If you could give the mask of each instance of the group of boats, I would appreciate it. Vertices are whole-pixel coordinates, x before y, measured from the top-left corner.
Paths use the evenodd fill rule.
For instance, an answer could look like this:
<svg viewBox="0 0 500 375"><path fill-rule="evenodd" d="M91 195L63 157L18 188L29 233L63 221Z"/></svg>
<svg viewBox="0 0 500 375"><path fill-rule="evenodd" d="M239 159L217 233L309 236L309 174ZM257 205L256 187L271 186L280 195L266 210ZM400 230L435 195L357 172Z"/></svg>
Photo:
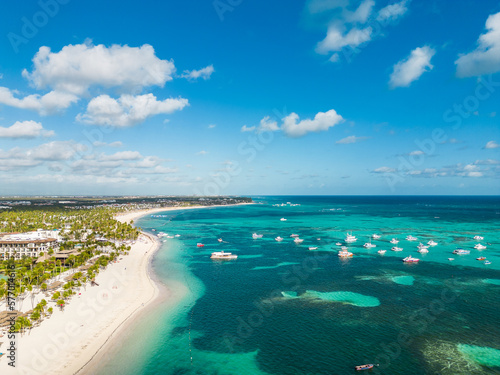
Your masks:
<svg viewBox="0 0 500 375"><path fill-rule="evenodd" d="M220 251L211 253L211 259L236 259L237 255L228 252ZM429 253L429 247L437 246L439 244L433 240L429 240L426 244L420 242L417 247L417 251L422 254ZM351 258L354 254L347 249L349 248L341 242L337 242L336 245L341 247L337 254L341 258ZM377 234L370 235L369 241L362 246L368 249L375 248L376 244L371 243L371 239L379 240L381 236ZM347 233L343 243L347 244L354 243L358 239L351 233ZM420 259L411 256L407 256L401 260L405 263L418 263ZM453 254L460 255L465 255L470 254L470 250L458 248L453 251ZM296 244L301 244L304 240L300 238L298 234L291 234L290 236ZM487 247L479 243L474 246L474 249L479 250L487 249L485 248ZM390 251L398 252L403 251L403 247L393 246ZM253 233L251 238L256 239L263 238L263 234ZM406 238L407 241L416 241L419 239L409 234ZM492 264L483 256L482 256L475 259L482 261L486 264ZM400 241L393 237L389 242L392 244L397 245ZM160 232L157 237L167 236L167 238L174 238L174 236L168 236L166 233ZM484 237L476 235L473 239L479 241L484 239ZM284 240L284 238L277 236L274 241L280 242ZM308 250L317 250L318 246L309 246ZM376 251L381 255L385 254L386 250L380 250ZM198 242L197 247L202 247L205 245ZM223 242L222 238L218 238L219 243ZM448 258L451 262L455 258ZM283 218L280 220L284 221L287 220ZM179 235L175 235L177 238Z"/></svg>

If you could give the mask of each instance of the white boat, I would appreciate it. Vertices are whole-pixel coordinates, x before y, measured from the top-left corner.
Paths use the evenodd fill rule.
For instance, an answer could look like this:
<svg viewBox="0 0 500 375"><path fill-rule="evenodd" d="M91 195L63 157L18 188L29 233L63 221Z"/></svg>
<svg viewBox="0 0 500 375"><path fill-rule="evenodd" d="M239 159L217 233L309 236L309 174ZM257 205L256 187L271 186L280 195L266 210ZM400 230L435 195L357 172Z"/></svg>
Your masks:
<svg viewBox="0 0 500 375"><path fill-rule="evenodd" d="M253 233L252 236L253 239L258 239L263 237L263 235L261 234Z"/></svg>
<svg viewBox="0 0 500 375"><path fill-rule="evenodd" d="M436 246L437 244L438 243L432 240L431 240L427 242L427 245L432 246Z"/></svg>
<svg viewBox="0 0 500 375"><path fill-rule="evenodd" d="M429 246L423 245L425 244L420 243L417 247L419 250L424 249L428 249Z"/></svg>
<svg viewBox="0 0 500 375"><path fill-rule="evenodd" d="M219 252L213 252L211 255L211 259L236 259L237 257L237 255L227 252L221 251Z"/></svg>
<svg viewBox="0 0 500 375"><path fill-rule="evenodd" d="M291 234L290 237L299 237L299 235L297 234Z"/></svg>
<svg viewBox="0 0 500 375"><path fill-rule="evenodd" d="M287 221L287 219L285 218L281 218L280 221Z"/></svg>
<svg viewBox="0 0 500 375"><path fill-rule="evenodd" d="M157 237L161 238L168 235L166 234L168 233L161 232L160 231L157 235Z"/></svg>
<svg viewBox="0 0 500 375"><path fill-rule="evenodd" d="M337 246L342 246L342 243L341 242L337 242L336 245Z"/></svg>
<svg viewBox="0 0 500 375"><path fill-rule="evenodd" d="M182 235L178 234L175 234L174 237L180 237Z"/></svg>
<svg viewBox="0 0 500 375"><path fill-rule="evenodd" d="M175 237L171 235L167 235L169 236L165 236L169 239L173 239Z"/></svg>
<svg viewBox="0 0 500 375"><path fill-rule="evenodd" d="M462 255L470 254L470 251L469 250L461 249L460 248L455 250L454 249L453 254L457 254Z"/></svg>
<svg viewBox="0 0 500 375"><path fill-rule="evenodd" d="M348 248L347 246L341 246L341 250L345 251L349 249Z"/></svg>
<svg viewBox="0 0 500 375"><path fill-rule="evenodd" d="M386 250L378 250L377 253L382 255L386 253Z"/></svg>
<svg viewBox="0 0 500 375"><path fill-rule="evenodd" d="M478 250L482 250L486 249L486 246L483 245L479 243L475 245L474 248Z"/></svg>
<svg viewBox="0 0 500 375"><path fill-rule="evenodd" d="M403 249L404 248L396 247L392 247L391 250L394 251L402 251Z"/></svg>
<svg viewBox="0 0 500 375"><path fill-rule="evenodd" d="M420 261L420 259L411 257L412 256L409 256L405 258L404 257L403 262L408 263L416 263Z"/></svg>
<svg viewBox="0 0 500 375"><path fill-rule="evenodd" d="M473 239L478 241L483 240L484 240L484 237L483 236L475 235Z"/></svg>
<svg viewBox="0 0 500 375"><path fill-rule="evenodd" d="M308 250L316 250L319 248L317 247L309 247Z"/></svg>
<svg viewBox="0 0 500 375"><path fill-rule="evenodd" d="M279 242L280 242L284 239L283 238L279 236L274 239Z"/></svg>
<svg viewBox="0 0 500 375"><path fill-rule="evenodd" d="M377 234L373 234L372 237L374 239L380 239L381 237L381 236Z"/></svg>
<svg viewBox="0 0 500 375"><path fill-rule="evenodd" d="M484 264L487 265L491 264L491 262L489 261L485 261Z"/></svg>
<svg viewBox="0 0 500 375"><path fill-rule="evenodd" d="M220 237L218 240L219 243L222 243L223 241L222 237L221 239Z"/></svg>
<svg viewBox="0 0 500 375"><path fill-rule="evenodd" d="M356 241L357 239L356 237L349 233L347 233L344 242L348 243L352 243Z"/></svg>
<svg viewBox="0 0 500 375"><path fill-rule="evenodd" d="M429 251L427 247L422 247L424 248L419 248L417 251L420 253L428 253Z"/></svg>
<svg viewBox="0 0 500 375"><path fill-rule="evenodd" d="M295 243L301 243L305 240L298 238L300 237L296 237L294 240Z"/></svg>
<svg viewBox="0 0 500 375"><path fill-rule="evenodd" d="M453 261L455 259L453 258L448 258L449 261Z"/></svg>
<svg viewBox="0 0 500 375"><path fill-rule="evenodd" d="M418 238L411 236L413 235L408 235L406 238L407 241L416 241L417 239Z"/></svg>
<svg viewBox="0 0 500 375"><path fill-rule="evenodd" d="M376 245L371 243L372 242L367 242L369 243L365 243L363 246L363 247L368 248L372 248L376 247Z"/></svg>
<svg viewBox="0 0 500 375"><path fill-rule="evenodd" d="M392 244L398 244L399 242L400 241L395 238L392 238L390 242Z"/></svg>
<svg viewBox="0 0 500 375"><path fill-rule="evenodd" d="M341 250L343 251L339 251L338 254L339 257L344 258L352 257L353 255L353 253L345 250Z"/></svg>

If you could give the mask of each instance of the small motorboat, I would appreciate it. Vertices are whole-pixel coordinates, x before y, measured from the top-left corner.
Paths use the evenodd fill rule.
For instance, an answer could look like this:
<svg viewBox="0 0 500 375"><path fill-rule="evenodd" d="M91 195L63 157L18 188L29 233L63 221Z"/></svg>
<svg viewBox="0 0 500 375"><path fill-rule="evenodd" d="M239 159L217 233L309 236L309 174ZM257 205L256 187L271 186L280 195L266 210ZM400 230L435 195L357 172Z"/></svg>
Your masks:
<svg viewBox="0 0 500 375"><path fill-rule="evenodd" d="M296 237L294 240L295 243L301 243L305 240L298 238L300 237Z"/></svg>
<svg viewBox="0 0 500 375"><path fill-rule="evenodd" d="M474 248L478 250L482 250L486 249L486 246L483 245L479 243L475 245Z"/></svg>
<svg viewBox="0 0 500 375"><path fill-rule="evenodd" d="M369 364L364 364L366 365L361 365L355 366L356 371L368 370L373 369L374 366L378 366L379 365Z"/></svg>
<svg viewBox="0 0 500 375"><path fill-rule="evenodd" d="M263 235L261 234L253 233L252 236L253 239L258 239L263 237Z"/></svg>
<svg viewBox="0 0 500 375"><path fill-rule="evenodd" d="M455 259L453 258L448 258L449 261L453 261Z"/></svg>
<svg viewBox="0 0 500 375"><path fill-rule="evenodd" d="M279 236L274 239L278 242L280 242L284 239L283 238Z"/></svg>
<svg viewBox="0 0 500 375"><path fill-rule="evenodd" d="M197 247L203 247L206 246L202 243L197 243Z"/></svg>
<svg viewBox="0 0 500 375"><path fill-rule="evenodd" d="M486 260L486 257L482 256L475 259L481 261Z"/></svg>
<svg viewBox="0 0 500 375"><path fill-rule="evenodd" d="M475 235L473 239L478 241L483 240L484 240L484 237L483 236Z"/></svg>
<svg viewBox="0 0 500 375"><path fill-rule="evenodd" d="M421 260L420 259L411 257L412 256L409 256L405 258L404 257L403 262L408 263L417 263Z"/></svg>
<svg viewBox="0 0 500 375"><path fill-rule="evenodd" d="M285 218L281 218L280 221L287 221L287 219Z"/></svg>
<svg viewBox="0 0 500 375"><path fill-rule="evenodd" d="M396 247L397 246L393 247L390 249L393 251L402 251L403 249L404 248Z"/></svg>
<svg viewBox="0 0 500 375"><path fill-rule="evenodd" d="M381 237L381 236L377 234L373 234L372 237L374 239L380 239Z"/></svg>
<svg viewBox="0 0 500 375"><path fill-rule="evenodd" d="M491 262L489 261L485 261L484 264L487 265L491 264Z"/></svg>
<svg viewBox="0 0 500 375"><path fill-rule="evenodd" d="M382 255L386 253L386 250L379 250L377 251L379 255L380 253Z"/></svg>
<svg viewBox="0 0 500 375"><path fill-rule="evenodd" d="M308 250L316 250L319 248L317 247L309 247Z"/></svg>
<svg viewBox="0 0 500 375"><path fill-rule="evenodd" d="M427 242L427 245L432 246L436 246L437 244L438 243L432 240L431 240Z"/></svg>
<svg viewBox="0 0 500 375"><path fill-rule="evenodd" d="M222 237L221 239L220 237L218 240L219 243L222 243L223 241Z"/></svg>
<svg viewBox="0 0 500 375"><path fill-rule="evenodd" d="M292 234L289 236L293 238L294 237L299 237L299 235L297 234Z"/></svg>
<svg viewBox="0 0 500 375"><path fill-rule="evenodd" d="M417 239L417 238L411 235L408 235L406 238L407 241L416 241Z"/></svg>
<svg viewBox="0 0 500 375"><path fill-rule="evenodd" d="M337 242L336 245L337 246L342 246L342 243L341 242Z"/></svg>
<svg viewBox="0 0 500 375"><path fill-rule="evenodd" d="M398 244L399 240L395 239L397 238L392 238L390 242L392 244Z"/></svg>
<svg viewBox="0 0 500 375"><path fill-rule="evenodd" d="M470 254L470 251L469 250L465 250L460 248L457 248L457 249L453 251L453 254L463 255Z"/></svg>

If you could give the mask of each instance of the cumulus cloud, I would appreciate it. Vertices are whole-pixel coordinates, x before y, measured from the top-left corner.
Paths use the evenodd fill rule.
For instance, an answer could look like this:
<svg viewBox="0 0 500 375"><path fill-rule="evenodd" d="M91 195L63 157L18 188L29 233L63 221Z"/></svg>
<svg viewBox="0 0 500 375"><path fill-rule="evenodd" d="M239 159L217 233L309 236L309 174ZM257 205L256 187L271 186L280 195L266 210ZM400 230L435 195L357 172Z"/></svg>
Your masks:
<svg viewBox="0 0 500 375"><path fill-rule="evenodd" d="M477 42L478 46L475 50L467 54L460 56L455 62L457 69L456 73L458 77L465 77L478 76L484 74L494 73L500 71L500 12L488 16L486 23L486 33L480 35Z"/></svg>
<svg viewBox="0 0 500 375"><path fill-rule="evenodd" d="M420 78L420 77L424 72L432 69L433 67L430 61L436 51L428 46L418 47L411 52L410 56L394 65L389 84L392 88L399 87L407 87L414 81Z"/></svg>
<svg viewBox="0 0 500 375"><path fill-rule="evenodd" d="M12 126L8 127L0 127L0 138L27 138L46 137L50 137L55 135L54 131L49 131L44 129L41 123L33 121L16 121Z"/></svg>
<svg viewBox="0 0 500 375"><path fill-rule="evenodd" d="M91 100L88 105L86 113L77 115L78 120L85 123L99 125L108 125L118 127L126 127L135 125L144 121L149 117L160 114L169 114L178 110L182 110L185 106L189 105L188 100L183 98L170 98L159 102L153 94L135 95L122 95L117 100L107 95L101 95Z"/></svg>
<svg viewBox="0 0 500 375"><path fill-rule="evenodd" d="M299 121L299 117L296 113L292 113L284 118L281 129L288 137L300 137L311 132L316 132L325 131L344 121L344 119L333 109L326 112L320 112L315 115L314 119L307 119Z"/></svg>
<svg viewBox="0 0 500 375"><path fill-rule="evenodd" d="M376 4L374 0L365 0L358 3L357 7L353 8L351 1L345 0L310 0L306 8L307 12L313 20L312 24L327 24L327 30L326 37L316 45L316 52L322 54L326 54L334 52L328 61L335 62L340 61L338 52L346 48L352 50L371 41L375 36L380 34L379 29L401 18L408 10L407 5L408 1L404 0L384 7L377 11L375 10Z"/></svg>
<svg viewBox="0 0 500 375"><path fill-rule="evenodd" d="M38 89L50 88L57 91L69 93L80 96L86 93L90 86L99 86L107 88L116 87L130 90L139 89L150 86L158 86L163 87L166 82L172 80L176 69L172 60L162 60L157 57L152 46L146 44L140 47L130 47L126 45L113 45L109 47L102 45L94 45L90 42L82 44L67 45L58 52L52 52L49 47L42 46L33 58L33 72L23 71L23 75Z"/></svg>
<svg viewBox="0 0 500 375"><path fill-rule="evenodd" d="M378 21L396 20L404 15L408 11L407 4L408 0L404 0L400 2L388 5L385 7L379 10L377 18Z"/></svg>
<svg viewBox="0 0 500 375"><path fill-rule="evenodd" d="M336 144L351 144L360 142L364 140L368 139L370 138L365 136L359 137L357 137L353 135L346 137L336 142Z"/></svg>
<svg viewBox="0 0 500 375"><path fill-rule="evenodd" d="M496 141L491 140L493 141L486 142L488 143L483 147L486 149L495 149L500 147L500 143L499 145Z"/></svg>
<svg viewBox="0 0 500 375"><path fill-rule="evenodd" d="M247 125L243 125L241 129L241 132L251 132L255 130L256 128L256 126L252 126L248 127Z"/></svg>
<svg viewBox="0 0 500 375"><path fill-rule="evenodd" d="M271 120L269 116L267 116L262 119L261 120L258 127L256 128L257 132L272 131L277 131L281 129L278 125L277 121Z"/></svg>
<svg viewBox="0 0 500 375"><path fill-rule="evenodd" d="M204 155L208 154L208 152L204 150L197 152L196 155Z"/></svg>
<svg viewBox="0 0 500 375"><path fill-rule="evenodd" d="M52 91L42 96L38 94L34 94L19 98L14 95L16 93L5 87L0 87L0 104L4 104L13 107L21 109L33 110L43 115L51 114L67 108L73 103L78 102L78 97L72 94L58 91Z"/></svg>
<svg viewBox="0 0 500 375"><path fill-rule="evenodd" d="M201 78L205 80L208 80L214 71L214 69L213 65L210 65L206 67L199 70L184 70L183 74L180 76L189 80L195 80L199 78Z"/></svg>
<svg viewBox="0 0 500 375"><path fill-rule="evenodd" d="M133 160L138 160L144 157L137 151L120 151L122 152L117 152L111 155L104 155L102 156L102 160L114 161Z"/></svg>

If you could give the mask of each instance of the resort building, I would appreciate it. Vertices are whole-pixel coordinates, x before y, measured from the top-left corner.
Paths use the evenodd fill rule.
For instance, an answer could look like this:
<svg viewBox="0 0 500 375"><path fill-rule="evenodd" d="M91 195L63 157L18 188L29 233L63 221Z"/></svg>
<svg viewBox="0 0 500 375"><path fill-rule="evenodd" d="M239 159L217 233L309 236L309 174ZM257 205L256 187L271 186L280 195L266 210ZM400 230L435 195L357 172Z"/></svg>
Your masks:
<svg viewBox="0 0 500 375"><path fill-rule="evenodd" d="M56 253L59 247L58 240L54 237L58 237L58 233L53 237L45 237L53 232L47 231L43 231L47 233L42 233L40 230L35 232L23 233L13 233L0 235L0 259L12 258L20 259L24 256L29 257L39 257L41 252L45 253L52 248Z"/></svg>

